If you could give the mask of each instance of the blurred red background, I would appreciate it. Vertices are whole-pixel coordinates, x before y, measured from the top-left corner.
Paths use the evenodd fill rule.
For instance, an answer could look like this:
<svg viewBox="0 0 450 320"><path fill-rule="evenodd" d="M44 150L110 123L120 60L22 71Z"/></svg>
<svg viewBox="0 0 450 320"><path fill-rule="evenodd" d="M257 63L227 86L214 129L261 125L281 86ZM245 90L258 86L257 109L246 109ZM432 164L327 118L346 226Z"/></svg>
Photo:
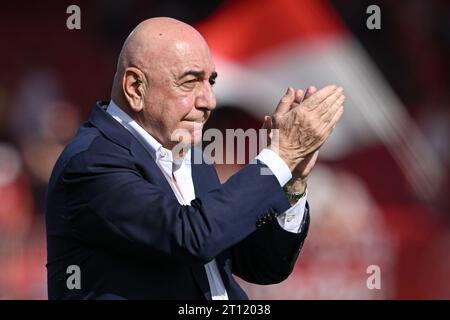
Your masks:
<svg viewBox="0 0 450 320"><path fill-rule="evenodd" d="M272 299L450 299L450 215L448 195L449 185L449 80L450 16L449 3L445 1L333 1L257 0L193 2L177 0L163 1L98 1L76 1L81 10L81 30L68 30L66 8L73 3L62 1L29 3L5 2L0 5L0 36L3 41L0 62L0 299L46 299L46 250L44 222L44 205L46 185L56 158L87 116L97 100L108 100L117 57L124 39L139 21L154 16L171 16L197 26L207 40L214 55L219 76L216 88L218 107L208 123L208 128L260 128L264 114L269 114L288 85L300 88L333 82L343 85L348 98L344 119L322 151L308 185L312 222L310 233L293 275L280 285L262 287L243 283L251 298ZM381 30L368 30L366 7L375 3L381 8ZM366 284L368 266L379 265L381 272L381 289L370 290ZM241 165L217 165L220 177L224 182Z"/></svg>

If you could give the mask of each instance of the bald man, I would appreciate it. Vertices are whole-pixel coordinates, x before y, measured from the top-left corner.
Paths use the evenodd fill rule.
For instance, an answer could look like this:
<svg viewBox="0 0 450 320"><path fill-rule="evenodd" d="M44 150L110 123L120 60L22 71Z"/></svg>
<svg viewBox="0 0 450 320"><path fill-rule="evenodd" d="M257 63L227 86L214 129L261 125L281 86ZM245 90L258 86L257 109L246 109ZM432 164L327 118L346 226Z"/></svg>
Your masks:
<svg viewBox="0 0 450 320"><path fill-rule="evenodd" d="M306 180L317 159L318 150L331 133L342 114L344 97L342 88L331 85L319 90L311 86L302 102L303 91L289 88L280 101L273 115L265 118L264 127L271 130L272 141L257 157L255 163L249 164L221 185L213 166L204 162L192 161L199 149L194 146L201 141L203 125L216 105L213 87L217 74L208 46L202 36L191 26L170 18L153 18L140 23L126 40L120 54L113 83L110 101L97 103L90 117L62 153L55 166L48 187L46 213L48 260L48 294L50 299L248 299L232 275L259 284L272 284L285 280L292 271L308 230L309 210L306 200Z"/></svg>

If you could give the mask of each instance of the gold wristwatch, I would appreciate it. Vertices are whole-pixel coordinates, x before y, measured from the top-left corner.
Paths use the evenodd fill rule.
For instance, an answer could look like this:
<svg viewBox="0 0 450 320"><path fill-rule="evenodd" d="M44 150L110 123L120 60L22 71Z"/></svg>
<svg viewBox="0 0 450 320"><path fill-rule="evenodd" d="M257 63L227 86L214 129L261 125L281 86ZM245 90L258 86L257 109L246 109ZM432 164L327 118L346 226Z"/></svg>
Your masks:
<svg viewBox="0 0 450 320"><path fill-rule="evenodd" d="M297 192L285 192L287 197L289 200L290 201L294 201L296 202L303 197L306 191L306 187L305 190L303 193Z"/></svg>

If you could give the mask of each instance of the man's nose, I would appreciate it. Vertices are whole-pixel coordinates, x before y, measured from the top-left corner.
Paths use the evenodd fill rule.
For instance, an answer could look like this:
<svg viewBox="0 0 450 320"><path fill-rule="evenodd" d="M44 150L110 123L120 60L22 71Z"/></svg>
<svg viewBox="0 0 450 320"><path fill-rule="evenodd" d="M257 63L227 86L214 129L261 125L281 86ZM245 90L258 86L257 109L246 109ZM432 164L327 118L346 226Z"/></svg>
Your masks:
<svg viewBox="0 0 450 320"><path fill-rule="evenodd" d="M196 98L196 100L195 104L196 108L212 110L215 108L216 104L216 99L212 86L209 82L206 82L202 87Z"/></svg>

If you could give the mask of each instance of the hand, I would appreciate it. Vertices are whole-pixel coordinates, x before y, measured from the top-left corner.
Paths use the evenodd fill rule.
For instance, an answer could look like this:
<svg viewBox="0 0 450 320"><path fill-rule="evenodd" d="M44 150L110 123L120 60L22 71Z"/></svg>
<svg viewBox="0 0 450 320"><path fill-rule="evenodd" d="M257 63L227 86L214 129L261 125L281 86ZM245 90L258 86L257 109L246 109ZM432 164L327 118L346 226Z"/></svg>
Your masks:
<svg viewBox="0 0 450 320"><path fill-rule="evenodd" d="M318 150L329 136L343 113L343 103L345 99L342 89L332 85L324 88L316 92L311 92L309 97L300 104L299 98L302 94L302 90L296 92L290 87L278 105L276 110L271 119L272 129L278 129L271 132L271 140L269 148L278 154L286 163L292 172L298 164L304 160L308 154L311 154ZM266 116L265 122L269 121ZM309 168L310 166L306 166L305 170Z"/></svg>
<svg viewBox="0 0 450 320"><path fill-rule="evenodd" d="M293 177L284 187L287 192L294 192L303 193L306 187L307 179L318 158L319 150L317 150L307 155L298 165L297 165L292 173ZM269 134L269 139L271 139L273 134L271 128L272 130L272 124L271 117L265 116L263 125L262 129L267 129ZM305 100L318 90L314 86L310 86L307 90L305 97ZM295 102L300 103L303 96L303 90L297 90L296 95Z"/></svg>
<svg viewBox="0 0 450 320"><path fill-rule="evenodd" d="M305 157L295 168L292 173L293 177L292 177L291 181L301 179L306 181L308 176L315 164L318 156L319 150L313 152L305 156ZM272 127L272 118L269 116L265 116L264 121L262 128L268 130L269 144L273 136ZM311 95L317 91L316 87L310 86L307 90L305 97L305 100L309 98ZM301 89L296 92L295 102L300 103L304 93Z"/></svg>
<svg viewBox="0 0 450 320"><path fill-rule="evenodd" d="M291 180L288 184L298 179L303 180L306 186L306 181L308 176L315 164L319 153L319 149L305 156L304 160L299 163L295 168L292 173L293 176ZM308 88L304 99L306 100L313 94L317 91L316 87L310 86ZM303 90L298 90L296 93L296 97L295 102L300 103L303 96ZM295 191L298 192L304 192L302 191Z"/></svg>

